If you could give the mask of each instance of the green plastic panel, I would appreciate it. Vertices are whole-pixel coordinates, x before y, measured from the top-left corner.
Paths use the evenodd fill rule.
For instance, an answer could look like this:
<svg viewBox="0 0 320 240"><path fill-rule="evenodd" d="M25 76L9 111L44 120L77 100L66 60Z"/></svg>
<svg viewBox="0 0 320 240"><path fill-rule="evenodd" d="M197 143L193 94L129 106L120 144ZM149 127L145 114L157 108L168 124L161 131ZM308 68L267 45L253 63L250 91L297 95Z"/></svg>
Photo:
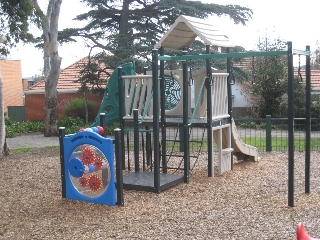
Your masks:
<svg viewBox="0 0 320 240"><path fill-rule="evenodd" d="M115 122L119 120L119 101L118 80L118 69L115 69L110 78L107 85L106 89L105 89L103 98L100 106L99 111L92 125L92 126L96 126L100 125L100 115L101 113L105 113L105 125ZM135 66L133 62L129 62L131 63L126 63L121 65L122 69L122 75L135 75Z"/></svg>

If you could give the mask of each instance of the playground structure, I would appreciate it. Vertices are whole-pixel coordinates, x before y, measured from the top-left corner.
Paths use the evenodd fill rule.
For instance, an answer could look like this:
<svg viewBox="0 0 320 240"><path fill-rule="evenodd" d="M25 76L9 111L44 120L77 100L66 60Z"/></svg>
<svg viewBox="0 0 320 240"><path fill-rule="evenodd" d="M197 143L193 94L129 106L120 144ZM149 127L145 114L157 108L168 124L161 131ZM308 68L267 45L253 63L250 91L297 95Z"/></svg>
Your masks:
<svg viewBox="0 0 320 240"><path fill-rule="evenodd" d="M160 60L164 53L164 49L179 50L186 48L193 42L196 37L200 37L205 42L208 55L210 51L210 46L231 47L226 36L212 29L210 25L201 20L192 17L180 16L156 46L160 48L160 57L157 50L153 50L153 63L160 61L160 70L157 64L153 64L151 73L146 71L144 75L134 75L134 63L128 63L123 65L111 75L99 112L106 114L106 124L119 120L122 131L122 148L125 149L125 126L133 127L136 134L145 132L146 145L147 149L152 149L150 139L153 135L153 161L149 166L153 171L140 171L139 160L139 149L135 147L135 171L124 175L124 188L156 192L161 191L182 182L189 183L190 159L199 157L190 155L189 144L195 140L189 138L193 127L201 128L207 131L208 155L208 176L212 177L214 173L214 141L216 142L218 159L218 172L221 174L232 169L234 153L240 159L247 159L258 160L257 149L242 142L236 131L232 131L231 110L230 104L231 92L228 69L221 71L214 70L207 59L205 67L191 73L187 61L183 61L183 69L164 70L164 60ZM173 156L183 158L183 167L173 167L167 165L168 161ZM167 133L167 128L179 128L179 139L170 139ZM180 144L182 151L173 153L168 151L167 143L174 144ZM178 169L183 171L183 175L169 173L170 171L176 173ZM134 144L138 146L139 138L135 136ZM150 158L150 151L146 150L145 155ZM99 115L94 123L98 124ZM233 144L236 148L234 152Z"/></svg>
<svg viewBox="0 0 320 240"><path fill-rule="evenodd" d="M123 176L123 188L155 192L158 193L182 182L189 183L190 162L190 143L195 141L189 137L192 127L199 127L207 131L208 158L208 176L212 178L214 171L214 139L217 145L218 165L219 174L233 169L233 154L242 160L258 160L257 149L242 142L237 132L232 116L230 71L232 58L241 57L286 55L288 59L288 88L289 128L288 132L289 140L289 173L288 202L289 206L293 206L293 175L294 153L293 82L293 54L306 55L306 85L310 90L310 50L307 45L306 51L292 50L292 43L288 41L288 49L284 51L228 53L231 46L225 36L211 29L211 25L202 20L190 17L180 16L160 41L152 52L152 69L151 74L135 75L134 63L127 63L118 68L111 76L102 101L97 119L94 123L96 126L101 115L105 115L104 124L119 121L121 130L118 143L118 157L122 167L116 166L117 171L125 168L125 132L134 132L134 154L135 172L129 172ZM164 56L164 48L182 50L187 48L197 36L206 44L206 53L201 55L188 55L185 50L181 56ZM142 151L147 157L148 170L141 171L140 167L139 134L145 134L146 151ZM211 65L210 59L223 58L227 59L227 69L223 72L215 72ZM187 61L203 59L206 63L204 68L196 72L191 72ZM182 70L164 71L164 61L182 61ZM166 130L171 127L179 128L179 139L170 139ZM179 166L174 168L167 165L169 160L173 155L182 159ZM210 53L210 46L219 46L228 48L227 53ZM169 152L167 143L180 143L181 150L176 153ZM306 154L308 151L308 135L310 145L310 124L306 139ZM306 174L310 166L310 154L306 159ZM91 144L101 150L104 146L95 144ZM310 101L309 91L307 91L307 102ZM69 158L72 154L68 153L65 157ZM194 87L194 94L189 88ZM71 174L66 171L61 171L65 174ZM86 139L90 138L89 134Z"/></svg>

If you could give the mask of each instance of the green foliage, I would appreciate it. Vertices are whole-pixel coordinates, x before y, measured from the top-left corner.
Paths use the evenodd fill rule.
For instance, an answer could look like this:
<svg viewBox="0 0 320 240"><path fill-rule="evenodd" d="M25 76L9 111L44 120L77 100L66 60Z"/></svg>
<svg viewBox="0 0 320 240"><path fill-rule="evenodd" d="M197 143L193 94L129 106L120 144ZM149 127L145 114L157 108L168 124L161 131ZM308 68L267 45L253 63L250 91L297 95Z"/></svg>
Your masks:
<svg viewBox="0 0 320 240"><path fill-rule="evenodd" d="M78 67L80 71L80 75L79 79L75 81L81 83L81 88L80 86L79 92L97 94L102 96L104 92L107 81L110 76L110 70L103 62L103 57L106 55L103 53L99 53L91 57L90 54L87 60L88 61L84 61L78 64L77 68Z"/></svg>
<svg viewBox="0 0 320 240"><path fill-rule="evenodd" d="M235 120L236 124L239 128L244 128L261 129L266 129L266 122L262 120L262 121L257 120L253 121L251 119L245 120L244 120L240 118L240 120ZM272 124L271 127L271 129L277 129L277 126Z"/></svg>
<svg viewBox="0 0 320 240"><path fill-rule="evenodd" d="M312 52L311 57L311 69L316 70L320 70L320 50L319 43L317 40L316 46L317 46L315 51Z"/></svg>
<svg viewBox="0 0 320 240"><path fill-rule="evenodd" d="M37 121L23 122L21 123L10 120L12 119L7 118L5 119L6 131L6 137L8 138L12 138L22 133L33 133L31 132L43 133L44 131L44 122L42 121ZM58 127L65 127L65 130L66 134L73 134L77 132L82 128L86 128L90 127L90 124L85 124L83 119L77 117L75 118L67 117L69 118L59 119L57 123Z"/></svg>
<svg viewBox="0 0 320 240"><path fill-rule="evenodd" d="M17 134L17 133L14 128L8 127L7 126L5 130L6 134L7 139L8 138L12 138L16 136Z"/></svg>
<svg viewBox="0 0 320 240"><path fill-rule="evenodd" d="M252 13L251 9L237 5L229 5L207 4L200 1L195 1L179 0L175 1L169 0L134 1L106 0L83 0L91 10L74 18L79 21L87 21L87 23L83 28L73 29L66 29L59 33L60 42L65 42L76 41L76 37L82 37L90 42L94 41L94 46L99 46L104 52L112 53L107 56L102 56L109 67L114 68L125 62L136 61L137 72L143 72L143 68L139 69L141 59L146 60L150 62L150 53L154 45L175 21L181 15L186 15L196 17L201 19L205 19L212 15L222 16L226 15L237 24L245 24L251 17Z"/></svg>
<svg viewBox="0 0 320 240"><path fill-rule="evenodd" d="M311 97L311 117L318 118L320 115L320 96L316 94L312 94Z"/></svg>
<svg viewBox="0 0 320 240"><path fill-rule="evenodd" d="M257 117L264 117L269 114L273 117L281 116L281 109L280 107L283 95L287 92L287 71L286 73L287 60L285 56L264 56L262 57L256 57L252 59L252 84L247 86L246 95L249 96L249 101L251 105L251 108L255 110L252 114ZM286 44L279 39L272 41L266 37L261 39L258 45L258 49L261 51L271 51L282 50L286 48Z"/></svg>
<svg viewBox="0 0 320 240"><path fill-rule="evenodd" d="M239 127L247 128L251 128L256 129L256 125L257 126L255 122L253 121L249 121L251 122L244 122L240 124L239 123Z"/></svg>
<svg viewBox="0 0 320 240"><path fill-rule="evenodd" d="M83 119L82 119L78 117L74 118L70 117L66 117L68 118L59 119L57 124L58 126L58 128L63 127L65 127L65 133L68 134L72 134L76 133L82 128L87 128L91 126L88 124L86 125Z"/></svg>
<svg viewBox="0 0 320 240"><path fill-rule="evenodd" d="M301 84L298 77L294 77L294 117L297 118L305 118L306 116L306 88L305 84ZM318 118L320 115L320 96L317 94L311 94L311 108L310 117L313 118ZM281 106L281 117L287 117L288 115L288 100L286 96L282 101ZM314 123L312 129L313 130L319 130L320 126L319 124L320 122L318 119L318 124Z"/></svg>
<svg viewBox="0 0 320 240"><path fill-rule="evenodd" d="M70 100L70 101L66 106L64 110L64 113L65 117L77 118L77 117L82 119L84 120L86 119L85 106L85 99L81 98L77 98ZM87 101L88 113L88 120L91 121L95 118L96 114L97 111L95 107L95 103L91 101Z"/></svg>
<svg viewBox="0 0 320 240"><path fill-rule="evenodd" d="M14 120L13 122L10 118L5 118L5 124L6 126L10 126L14 124Z"/></svg>
<svg viewBox="0 0 320 240"><path fill-rule="evenodd" d="M119 128L120 128L120 124L117 122L115 123L113 123L105 126L105 134L109 136L113 136L114 134L114 129Z"/></svg>
<svg viewBox="0 0 320 240"><path fill-rule="evenodd" d="M59 119L57 123L58 127L63 127L67 128L75 126L83 126L85 125L84 120L78 117L74 118L70 117L66 117L68 118Z"/></svg>
<svg viewBox="0 0 320 240"><path fill-rule="evenodd" d="M11 48L15 46L19 41L26 42L33 42L34 38L30 31L30 25L34 24L39 27L41 21L39 16L33 4L33 0L23 0L25 1L17 0L13 0L7 1L1 0L0 3L1 14L0 15L0 35L5 35L7 39L7 44L0 44L0 54L5 56L9 54Z"/></svg>
<svg viewBox="0 0 320 240"><path fill-rule="evenodd" d="M9 138L15 137L17 134L24 133L36 132L40 132L42 133L44 129L44 125L43 121L36 121L36 120L28 122L21 122L23 123L15 122L13 121L8 118L5 119L6 131L6 137Z"/></svg>
<svg viewBox="0 0 320 240"><path fill-rule="evenodd" d="M299 78L295 76L294 81L294 117L297 118L304 118L306 113L306 99L305 101L306 94L305 85L300 83L299 82ZM281 117L287 117L288 115L288 98L286 97L284 97L282 102L281 105Z"/></svg>

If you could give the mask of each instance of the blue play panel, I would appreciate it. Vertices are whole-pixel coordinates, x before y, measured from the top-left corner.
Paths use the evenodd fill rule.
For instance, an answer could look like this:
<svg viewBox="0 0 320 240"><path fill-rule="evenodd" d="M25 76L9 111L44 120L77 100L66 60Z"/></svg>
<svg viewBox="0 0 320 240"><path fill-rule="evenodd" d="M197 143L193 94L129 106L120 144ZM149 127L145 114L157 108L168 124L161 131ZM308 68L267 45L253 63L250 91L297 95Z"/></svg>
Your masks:
<svg viewBox="0 0 320 240"><path fill-rule="evenodd" d="M63 138L64 156L64 169L66 189L66 198L74 200L78 200L95 203L108 205L112 206L116 205L116 191L114 179L114 154L113 139L105 138L94 132L84 131L72 135L68 135Z"/></svg>

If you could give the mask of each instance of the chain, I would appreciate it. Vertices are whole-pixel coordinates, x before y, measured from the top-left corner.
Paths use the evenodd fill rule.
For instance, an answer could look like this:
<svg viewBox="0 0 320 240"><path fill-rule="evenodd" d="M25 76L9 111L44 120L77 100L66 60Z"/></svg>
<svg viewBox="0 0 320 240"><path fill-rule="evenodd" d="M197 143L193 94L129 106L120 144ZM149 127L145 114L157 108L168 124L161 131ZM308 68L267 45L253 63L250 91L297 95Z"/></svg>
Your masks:
<svg viewBox="0 0 320 240"><path fill-rule="evenodd" d="M193 85L194 81L192 74L192 63L190 59L189 61L189 70L190 68L189 75L189 83L188 81L189 86Z"/></svg>

